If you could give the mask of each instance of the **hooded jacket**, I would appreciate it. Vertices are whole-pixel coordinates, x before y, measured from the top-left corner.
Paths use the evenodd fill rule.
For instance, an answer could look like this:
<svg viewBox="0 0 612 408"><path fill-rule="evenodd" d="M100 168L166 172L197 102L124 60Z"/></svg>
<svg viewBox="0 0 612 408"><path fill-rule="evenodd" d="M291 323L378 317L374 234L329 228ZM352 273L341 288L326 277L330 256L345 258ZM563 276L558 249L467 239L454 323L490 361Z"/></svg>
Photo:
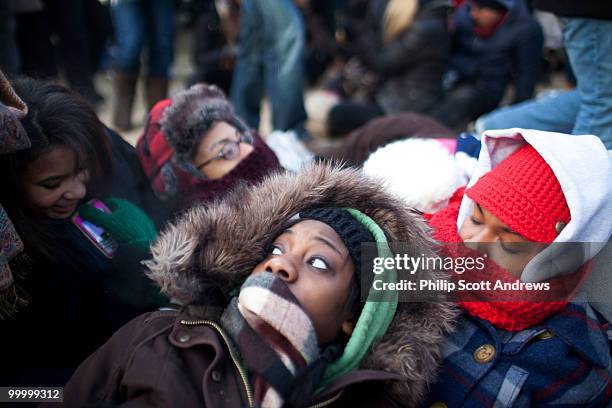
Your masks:
<svg viewBox="0 0 612 408"><path fill-rule="evenodd" d="M104 346L84 363L67 386L64 396L66 403L75 405L96 401L124 401L132 398L152 405L201 406L235 406L247 404L249 386L223 332L217 321L219 310L224 308L232 290L238 287L265 256L266 243L280 232L279 228L294 214L313 207L352 207L372 218L382 229L390 242L410 242L419 254L432 255L434 246L428 235L428 230L421 218L357 170L333 168L323 165L311 165L296 175L286 173L271 176L255 187L243 187L210 206L193 208L161 235L152 249L153 259L149 264L151 278L162 288L162 292L184 306L180 311L160 311L139 318L122 329ZM363 404L370 401L377 406L391 401L404 406L415 406L423 399L428 382L434 379L440 355L439 344L452 327L455 309L447 303L412 303L399 303L392 323L381 340L374 344L359 369L339 378L318 394L313 402L332 401ZM374 380L389 385L384 387L369 387ZM441 276L432 271L431 279Z"/></svg>
<svg viewBox="0 0 612 408"><path fill-rule="evenodd" d="M597 407L606 405L610 400L610 387L612 383L612 363L608 336L609 324L603 316L604 312L591 306L592 294L583 292L579 294L563 309L544 320L523 330L507 331L495 327L488 321L465 313L460 317L457 330L450 335L443 348L444 360L439 378L431 388L429 403L443 403L448 407L575 406ZM523 282L537 282L574 272L584 263L593 259L609 240L612 229L612 186L609 182L612 169L606 149L598 138L591 135L577 136L533 130L517 129L484 132L477 168L467 188L475 184L481 177L526 143L531 144L551 168L561 187L571 213L571 220L558 235L553 244L541 252L528 263L520 277ZM474 203L467 195L463 195L456 222L457 230L471 214ZM572 251L580 242L584 243L580 264L563 262L565 251ZM608 263L603 274L603 288L609 287Z"/></svg>
<svg viewBox="0 0 612 408"><path fill-rule="evenodd" d="M515 88L513 104L528 99L532 96L538 77L543 44L543 37L541 27L530 14L524 0L498 0L497 2L507 7L508 11L504 21L489 38L478 38L474 33L474 24L470 15L470 6L467 2L456 11L453 20L455 27L451 49L450 68L459 74L459 80L474 83L479 90L487 92L492 99L500 102L508 84L514 84Z"/></svg>
<svg viewBox="0 0 612 408"><path fill-rule="evenodd" d="M576 242L590 243L584 256L583 262L592 259L609 240L612 232L612 186L609 181L612 170L612 165L606 150L598 137L590 135L574 136L559 133L520 129L508 129L485 132L482 139L482 146L477 167L467 187L471 187L485 174L525 143L530 143L549 165L559 182L570 210L571 220L553 242L558 244ZM541 266L560 254L545 250L533 259L526 267L521 277L523 281L532 282L542 281L553 276L541 273L547 270ZM461 226L472 211L473 201L466 195L462 200L457 221L457 229ZM575 270L567 270L566 273L571 273Z"/></svg>

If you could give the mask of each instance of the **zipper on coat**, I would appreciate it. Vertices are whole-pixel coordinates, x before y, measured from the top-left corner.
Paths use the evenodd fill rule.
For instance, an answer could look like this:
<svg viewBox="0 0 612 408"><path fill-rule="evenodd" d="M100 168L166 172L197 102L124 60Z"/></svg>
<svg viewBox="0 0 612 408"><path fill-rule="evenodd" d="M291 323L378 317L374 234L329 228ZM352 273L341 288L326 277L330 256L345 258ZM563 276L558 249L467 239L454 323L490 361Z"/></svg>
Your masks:
<svg viewBox="0 0 612 408"><path fill-rule="evenodd" d="M328 406L332 404L338 400L341 396L342 395L344 390L340 390L336 395L327 400L313 405L308 407L309 408L320 408Z"/></svg>
<svg viewBox="0 0 612 408"><path fill-rule="evenodd" d="M248 401L249 407L255 407L254 401L253 392L249 383L247 375L245 370L239 362L234 353L233 348L227 336L223 330L220 325L213 321L209 320L194 320L196 321L181 320L180 323L187 326L200 325L205 325L209 326L213 328L218 332L225 343L228 350L231 358L234 364L238 371L243 383L246 393Z"/></svg>
<svg viewBox="0 0 612 408"><path fill-rule="evenodd" d="M227 336L221 326L215 322L210 320L197 320L191 321L185 320L181 320L180 323L187 326L202 325L208 325L215 329L220 335L225 343L230 355L230 356L242 379L247 396L249 407L255 407L253 394L245 370L239 362L234 353L232 346L227 337ZM323 408L337 401L343 393L342 389L339 393L325 401L310 406L307 408Z"/></svg>

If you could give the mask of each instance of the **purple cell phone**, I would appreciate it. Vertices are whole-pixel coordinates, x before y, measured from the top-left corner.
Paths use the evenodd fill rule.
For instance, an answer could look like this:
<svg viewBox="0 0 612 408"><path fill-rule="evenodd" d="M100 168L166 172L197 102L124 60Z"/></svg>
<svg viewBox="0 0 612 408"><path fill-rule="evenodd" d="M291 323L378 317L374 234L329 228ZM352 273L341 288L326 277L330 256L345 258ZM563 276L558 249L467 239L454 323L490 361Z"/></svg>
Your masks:
<svg viewBox="0 0 612 408"><path fill-rule="evenodd" d="M77 212L72 218L73 222L82 233L87 237L90 242L108 258L112 258L117 250L118 244L104 229L82 218ZM87 203L97 209L106 213L111 213L110 208L109 210L101 200L93 199Z"/></svg>

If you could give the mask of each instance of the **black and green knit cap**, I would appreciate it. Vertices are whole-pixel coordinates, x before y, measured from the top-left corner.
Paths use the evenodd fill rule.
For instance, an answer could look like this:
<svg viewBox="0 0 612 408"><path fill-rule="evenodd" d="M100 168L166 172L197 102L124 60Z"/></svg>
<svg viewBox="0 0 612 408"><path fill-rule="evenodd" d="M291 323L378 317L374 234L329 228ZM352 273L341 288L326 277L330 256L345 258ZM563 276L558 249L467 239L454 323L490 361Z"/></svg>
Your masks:
<svg viewBox="0 0 612 408"><path fill-rule="evenodd" d="M350 213L343 209L334 207L325 207L305 210L299 213L299 220L306 220L310 219L322 222L330 226L339 236L347 248L351 259L354 265L357 282L360 286L361 280L361 243L374 242L372 234L354 217Z"/></svg>
<svg viewBox="0 0 612 408"><path fill-rule="evenodd" d="M322 381L321 389L335 379L359 367L373 343L383 337L392 321L397 308L397 293L388 291L382 301L378 295L375 300L371 300L372 288L370 288L365 304L357 321L355 328L340 357L328 366ZM378 255L382 258L393 257L385 234L381 227L371 218L360 211L352 208L342 208L328 207L311 209L300 212L298 216L300 220L313 219L326 223L336 231L345 244L354 263L359 283L361 272L361 243L376 242ZM378 277L386 282L396 282L396 269L387 269Z"/></svg>

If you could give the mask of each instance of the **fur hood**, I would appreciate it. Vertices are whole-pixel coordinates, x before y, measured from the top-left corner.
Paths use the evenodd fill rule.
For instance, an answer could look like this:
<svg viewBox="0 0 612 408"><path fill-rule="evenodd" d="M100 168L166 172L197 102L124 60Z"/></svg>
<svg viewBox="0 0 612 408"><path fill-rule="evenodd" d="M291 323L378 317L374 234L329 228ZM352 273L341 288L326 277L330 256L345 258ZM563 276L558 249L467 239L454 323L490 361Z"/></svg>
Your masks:
<svg viewBox="0 0 612 408"><path fill-rule="evenodd" d="M147 262L150 277L161 287L163 293L189 307L189 312L197 318L203 318L213 298L218 301L217 306L225 304L232 289L237 288L265 256L267 243L279 233L280 229L291 216L308 208L327 206L355 208L372 218L382 228L390 242L409 242L418 252L415 256L432 254L436 247L422 218L385 191L379 184L355 169L344 169L314 163L297 174L279 173L270 176L257 186L239 187L223 199L207 207L193 208L163 232L152 248L153 259ZM425 395L428 382L433 381L440 358L440 346L446 333L451 330L456 311L449 303L399 303L393 322L382 339L374 345L361 367L395 372L406 379L392 385L392 394L402 405L413 406L419 403Z"/></svg>

